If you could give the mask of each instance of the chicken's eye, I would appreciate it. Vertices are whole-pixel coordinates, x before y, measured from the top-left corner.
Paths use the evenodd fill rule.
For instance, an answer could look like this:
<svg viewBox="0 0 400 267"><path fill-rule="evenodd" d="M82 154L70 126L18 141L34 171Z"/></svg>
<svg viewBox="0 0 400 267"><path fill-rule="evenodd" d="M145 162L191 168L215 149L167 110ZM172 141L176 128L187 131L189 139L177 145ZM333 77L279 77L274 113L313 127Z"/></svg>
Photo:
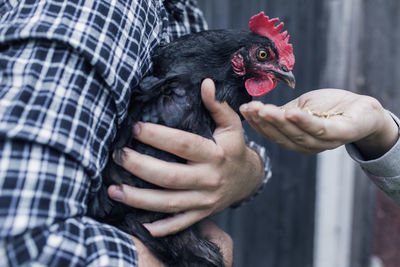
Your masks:
<svg viewBox="0 0 400 267"><path fill-rule="evenodd" d="M257 52L257 59L261 61L265 61L267 59L268 55L268 53L266 49L259 49Z"/></svg>

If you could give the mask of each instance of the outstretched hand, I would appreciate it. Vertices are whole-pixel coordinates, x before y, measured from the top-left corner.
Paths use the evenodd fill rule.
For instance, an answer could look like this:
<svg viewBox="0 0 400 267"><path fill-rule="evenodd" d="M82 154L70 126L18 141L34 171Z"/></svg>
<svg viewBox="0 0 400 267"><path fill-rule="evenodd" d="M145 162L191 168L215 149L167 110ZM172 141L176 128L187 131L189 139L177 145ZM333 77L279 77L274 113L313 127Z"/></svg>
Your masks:
<svg viewBox="0 0 400 267"><path fill-rule="evenodd" d="M321 89L306 93L281 107L276 106L254 101L241 106L240 111L253 128L266 138L290 150L294 150L306 154L317 153L328 149L332 149L347 143L354 142L367 158L374 158L383 154L391 148L398 139L398 128L391 116L380 104L377 100L371 97L355 94L348 91L337 89Z"/></svg>
<svg viewBox="0 0 400 267"><path fill-rule="evenodd" d="M240 117L225 103L220 103L215 100L215 85L209 78L202 83L202 98L204 104L211 114L217 126L213 136L216 142L191 133L151 123L138 123L134 128L135 138L140 141L162 150L172 153L188 160L188 164L173 163L160 160L124 147L124 158L120 164L131 173L149 182L164 188L163 190L149 189L141 189L126 185L109 187L108 192L110 197L132 207L159 212L174 213L172 217L144 225L155 236L162 236L178 232L199 221L222 210L231 205L244 199L254 193L262 183L263 166L259 156L251 149L245 145Z"/></svg>

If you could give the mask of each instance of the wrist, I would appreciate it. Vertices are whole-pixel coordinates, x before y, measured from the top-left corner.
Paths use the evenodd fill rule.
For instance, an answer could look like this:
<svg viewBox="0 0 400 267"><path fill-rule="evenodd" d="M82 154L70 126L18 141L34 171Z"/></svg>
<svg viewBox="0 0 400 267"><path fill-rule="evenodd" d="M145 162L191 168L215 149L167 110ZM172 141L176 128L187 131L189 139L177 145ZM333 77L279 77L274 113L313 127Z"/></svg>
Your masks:
<svg viewBox="0 0 400 267"><path fill-rule="evenodd" d="M394 146L398 140L399 136L399 127L387 110L383 110L383 114L381 122L381 126L376 128L376 131L366 137L355 142L355 144L367 161L368 160L374 159L380 157L390 150Z"/></svg>
<svg viewBox="0 0 400 267"><path fill-rule="evenodd" d="M251 171L251 175L253 179L255 185L254 188L250 194L250 196L257 192L261 186L262 186L265 175L264 164L264 160L256 149L252 148L253 147L246 146L247 159L249 160L250 167Z"/></svg>
<svg viewBox="0 0 400 267"><path fill-rule="evenodd" d="M246 184L242 187L250 189L235 202L231 207L238 207L245 203L249 201L261 191L266 181L265 176L266 176L264 168L264 161L262 157L257 150L249 146L246 146L245 157L245 161L247 166L248 172L243 179Z"/></svg>

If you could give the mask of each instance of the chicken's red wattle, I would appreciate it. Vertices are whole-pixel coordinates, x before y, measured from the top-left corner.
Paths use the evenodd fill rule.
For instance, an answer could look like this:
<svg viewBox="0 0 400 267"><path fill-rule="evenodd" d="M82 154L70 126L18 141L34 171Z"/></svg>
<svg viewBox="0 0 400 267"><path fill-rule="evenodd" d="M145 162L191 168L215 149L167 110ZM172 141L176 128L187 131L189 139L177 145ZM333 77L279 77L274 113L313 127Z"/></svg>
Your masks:
<svg viewBox="0 0 400 267"><path fill-rule="evenodd" d="M264 95L268 93L276 87L277 83L276 79L272 78L274 77L269 75L265 77L261 79L262 78L251 78L246 80L245 83L245 87L249 95L259 97Z"/></svg>

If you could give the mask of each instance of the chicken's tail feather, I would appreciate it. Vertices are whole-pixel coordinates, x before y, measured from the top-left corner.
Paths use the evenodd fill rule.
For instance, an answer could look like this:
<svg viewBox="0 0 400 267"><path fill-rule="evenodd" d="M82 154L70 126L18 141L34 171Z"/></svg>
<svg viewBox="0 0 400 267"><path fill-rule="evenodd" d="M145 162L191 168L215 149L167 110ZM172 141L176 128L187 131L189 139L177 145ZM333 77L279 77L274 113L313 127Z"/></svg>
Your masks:
<svg viewBox="0 0 400 267"><path fill-rule="evenodd" d="M135 219L128 215L125 219L124 223L118 228L136 237L143 242L144 245L151 250L156 257L167 266L172 267L225 267L222 255L218 246L211 242L199 236L197 232L192 229L187 231L185 230L176 234L160 238L154 238L144 226Z"/></svg>

